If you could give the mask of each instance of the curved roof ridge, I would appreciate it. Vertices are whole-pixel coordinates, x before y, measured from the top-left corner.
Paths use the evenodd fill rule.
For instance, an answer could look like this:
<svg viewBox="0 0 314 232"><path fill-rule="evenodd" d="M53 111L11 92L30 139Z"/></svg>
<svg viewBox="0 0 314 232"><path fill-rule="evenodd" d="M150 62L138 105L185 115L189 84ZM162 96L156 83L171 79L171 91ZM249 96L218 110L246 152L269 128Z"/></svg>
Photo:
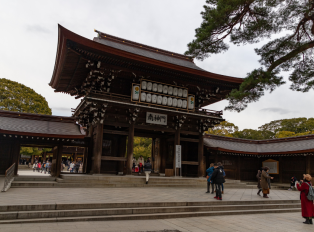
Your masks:
<svg viewBox="0 0 314 232"><path fill-rule="evenodd" d="M146 50L160 54L167 55L171 57L173 57L185 60L194 63L194 57L181 54L173 52L158 48L143 44L129 40L128 40L118 37L105 33L102 32L95 29L94 31L98 33L99 36L103 39L109 40L123 44L139 48L145 50Z"/></svg>

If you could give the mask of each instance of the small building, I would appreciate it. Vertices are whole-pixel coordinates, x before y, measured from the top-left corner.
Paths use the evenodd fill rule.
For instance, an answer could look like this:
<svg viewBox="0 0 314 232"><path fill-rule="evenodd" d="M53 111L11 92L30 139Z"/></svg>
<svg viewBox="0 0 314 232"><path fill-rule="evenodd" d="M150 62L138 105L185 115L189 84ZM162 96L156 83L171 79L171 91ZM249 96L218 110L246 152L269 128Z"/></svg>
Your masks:
<svg viewBox="0 0 314 232"><path fill-rule="evenodd" d="M76 122L75 118L25 113L6 111L0 110L0 175L3 175L8 168L14 163L16 164L15 169L15 174L17 174L20 152L20 147L52 148L52 162L53 166L52 171L52 175L59 176L61 171L60 167L61 167L62 153L66 147L88 147L89 143L89 138L86 138L84 133ZM60 165L55 164L60 163Z"/></svg>
<svg viewBox="0 0 314 232"><path fill-rule="evenodd" d="M298 178L302 178L304 174L313 174L311 170L314 170L314 135L265 140L254 140L242 139L210 135L206 135L204 138L205 151L207 166L211 163L220 161L224 166L226 178L241 180L256 180L257 170L264 166L269 166L271 175L275 177L273 181L276 182L289 182L291 177L295 176Z"/></svg>

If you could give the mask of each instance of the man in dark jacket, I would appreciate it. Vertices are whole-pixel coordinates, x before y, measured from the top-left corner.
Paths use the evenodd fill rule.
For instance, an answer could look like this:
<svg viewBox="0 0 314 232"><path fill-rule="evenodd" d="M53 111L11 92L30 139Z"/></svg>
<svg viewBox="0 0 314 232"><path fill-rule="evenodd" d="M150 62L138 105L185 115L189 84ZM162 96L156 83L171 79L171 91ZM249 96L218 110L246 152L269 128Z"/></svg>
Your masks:
<svg viewBox="0 0 314 232"><path fill-rule="evenodd" d="M220 169L216 162L214 165L214 171L211 178L214 184L215 184L216 192L216 197L213 198L216 198L218 200L222 200L222 192L221 194L222 185L225 181L223 176L223 172L221 168Z"/></svg>
<svg viewBox="0 0 314 232"><path fill-rule="evenodd" d="M223 176L225 179L225 173L224 168L221 162L218 162L217 164L222 171L223 172ZM225 185L221 184L222 188L222 194L224 194L224 186Z"/></svg>
<svg viewBox="0 0 314 232"><path fill-rule="evenodd" d="M144 170L146 177L146 184L148 184L149 178L149 174L150 174L152 170L152 166L149 159L148 159L146 163L144 165Z"/></svg>

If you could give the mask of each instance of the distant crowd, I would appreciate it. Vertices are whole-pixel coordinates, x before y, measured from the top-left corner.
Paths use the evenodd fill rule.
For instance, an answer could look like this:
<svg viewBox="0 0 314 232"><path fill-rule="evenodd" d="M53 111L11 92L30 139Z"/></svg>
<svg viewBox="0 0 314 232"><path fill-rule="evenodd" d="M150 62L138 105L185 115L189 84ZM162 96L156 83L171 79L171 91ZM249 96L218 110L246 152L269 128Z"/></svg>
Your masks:
<svg viewBox="0 0 314 232"><path fill-rule="evenodd" d="M61 164L61 170L62 172L67 171L71 173L82 173L83 167L83 162L79 161L77 161L63 160ZM46 173L51 174L51 163L49 160L41 162L37 160L36 159L32 167L33 168L33 172L38 172L46 174Z"/></svg>
<svg viewBox="0 0 314 232"><path fill-rule="evenodd" d="M33 165L33 172L37 171L38 172L46 174L46 173L51 174L51 162L48 161L38 162L36 159Z"/></svg>
<svg viewBox="0 0 314 232"><path fill-rule="evenodd" d="M62 166L61 169L63 171L65 170L70 172L71 173L82 173L83 171L83 162L81 161L80 160L75 162L76 161L64 160L63 161L61 165Z"/></svg>

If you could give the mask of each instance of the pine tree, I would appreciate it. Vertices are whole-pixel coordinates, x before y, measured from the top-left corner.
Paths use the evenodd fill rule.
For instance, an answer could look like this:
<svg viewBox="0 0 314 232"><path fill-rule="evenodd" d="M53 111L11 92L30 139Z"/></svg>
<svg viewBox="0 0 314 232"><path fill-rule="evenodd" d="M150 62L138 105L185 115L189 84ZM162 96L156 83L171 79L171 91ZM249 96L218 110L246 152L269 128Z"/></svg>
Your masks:
<svg viewBox="0 0 314 232"><path fill-rule="evenodd" d="M257 43L264 38L270 38L276 34L277 37L255 51L261 58L259 61L262 67L249 72L238 90L234 89L227 97L229 101L229 105L226 109L240 112L246 108L248 103L258 101L264 94L266 90L272 91L285 83L280 75L280 71L291 71L289 79L292 83L290 89L296 91L307 92L314 87L314 0L207 0L202 13L203 21L200 27L196 29L196 39L189 43L186 55L192 55L198 59L202 60L213 54L221 53L228 50L228 45L225 41L228 37L232 43L237 45L251 43ZM287 35L277 38L279 33Z"/></svg>

